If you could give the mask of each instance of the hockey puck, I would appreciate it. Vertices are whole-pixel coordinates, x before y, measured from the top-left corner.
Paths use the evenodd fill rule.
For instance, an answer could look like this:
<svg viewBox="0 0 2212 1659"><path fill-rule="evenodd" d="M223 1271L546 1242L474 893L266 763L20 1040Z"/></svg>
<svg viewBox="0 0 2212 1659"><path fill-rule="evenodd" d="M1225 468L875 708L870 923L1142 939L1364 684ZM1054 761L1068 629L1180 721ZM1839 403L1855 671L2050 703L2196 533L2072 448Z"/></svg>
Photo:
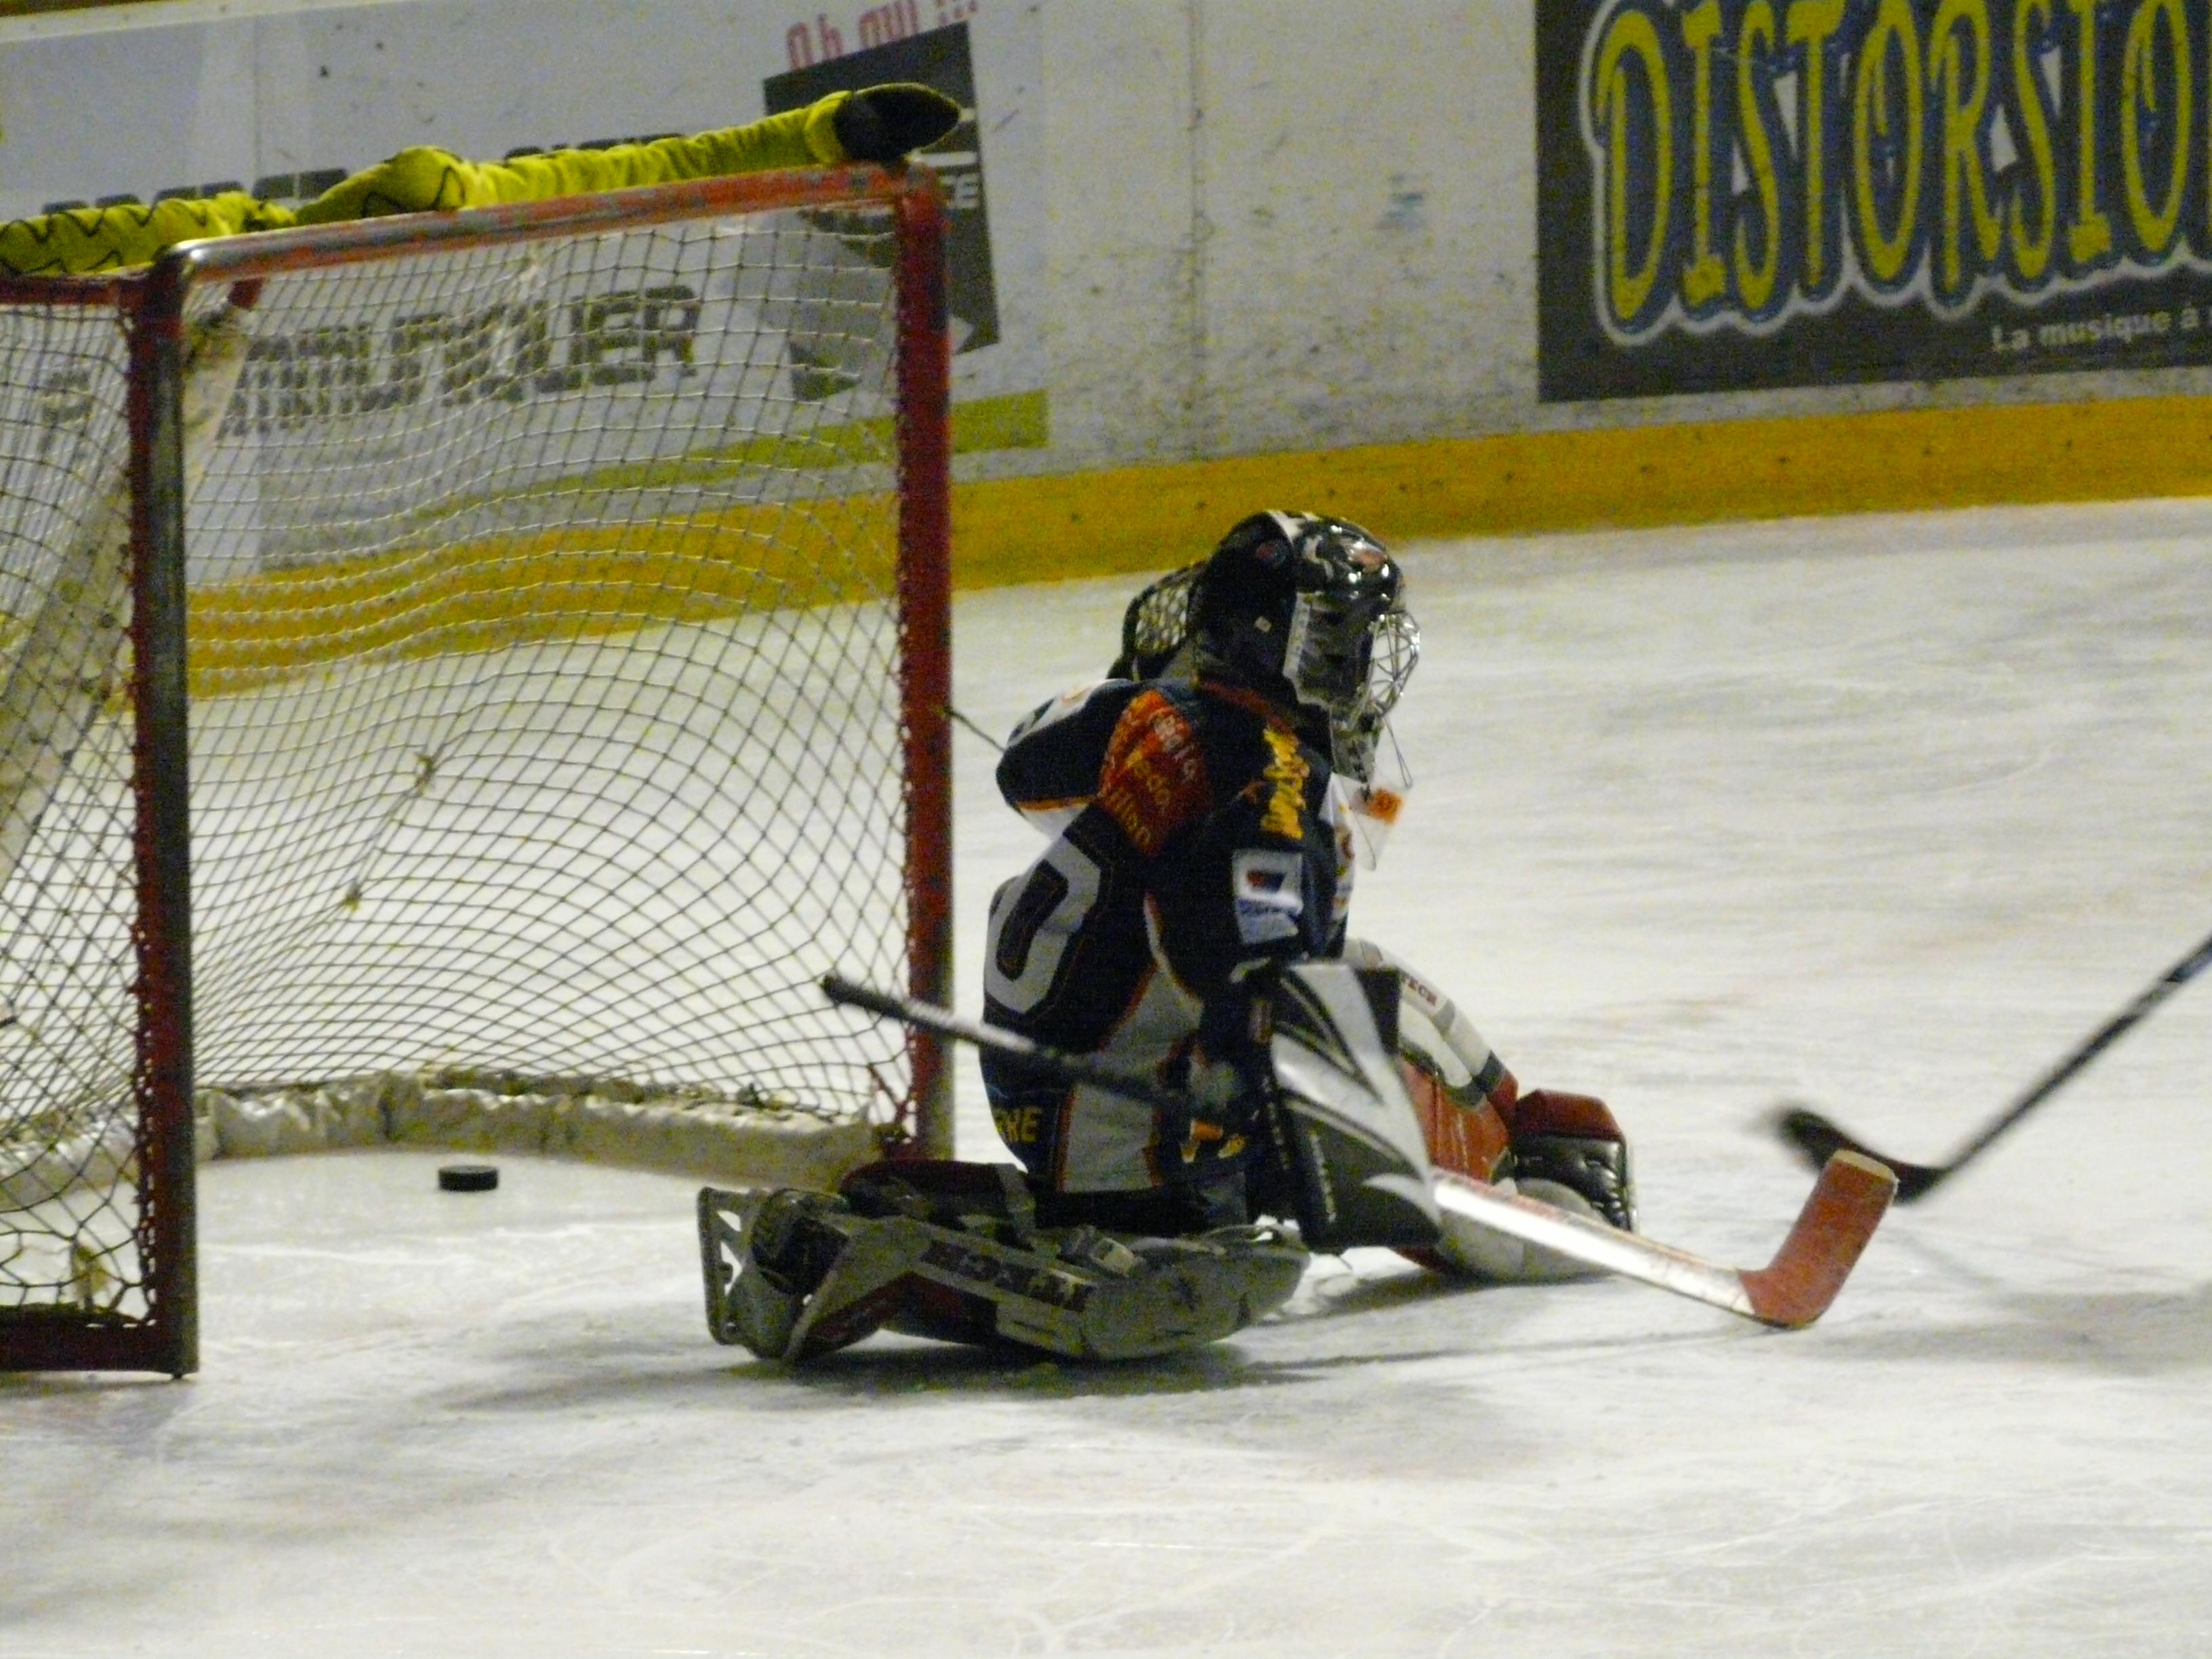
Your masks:
<svg viewBox="0 0 2212 1659"><path fill-rule="evenodd" d="M495 1189L499 1182L499 1173L495 1165L479 1164L455 1164L441 1166L438 1172L438 1183L441 1190L450 1192L483 1192Z"/></svg>

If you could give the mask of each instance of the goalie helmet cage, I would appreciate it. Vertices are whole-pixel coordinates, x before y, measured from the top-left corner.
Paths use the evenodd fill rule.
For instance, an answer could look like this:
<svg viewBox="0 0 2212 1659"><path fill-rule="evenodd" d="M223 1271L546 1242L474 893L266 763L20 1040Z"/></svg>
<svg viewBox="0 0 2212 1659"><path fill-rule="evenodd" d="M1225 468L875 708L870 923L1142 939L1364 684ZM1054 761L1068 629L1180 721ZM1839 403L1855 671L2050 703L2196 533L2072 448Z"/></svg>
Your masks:
<svg viewBox="0 0 2212 1659"><path fill-rule="evenodd" d="M402 216L185 245L142 272L0 282L0 1370L198 1369L194 1170L210 1154L412 1140L431 1145L472 1103L469 1146L571 1152L676 1170L730 1123L755 1126L769 1150L824 1141L842 1164L879 1152L951 1154L951 1077L939 1037L884 1031L820 1000L821 975L843 970L950 1000L950 343L942 195L926 167L848 167L709 179L459 213Z"/></svg>

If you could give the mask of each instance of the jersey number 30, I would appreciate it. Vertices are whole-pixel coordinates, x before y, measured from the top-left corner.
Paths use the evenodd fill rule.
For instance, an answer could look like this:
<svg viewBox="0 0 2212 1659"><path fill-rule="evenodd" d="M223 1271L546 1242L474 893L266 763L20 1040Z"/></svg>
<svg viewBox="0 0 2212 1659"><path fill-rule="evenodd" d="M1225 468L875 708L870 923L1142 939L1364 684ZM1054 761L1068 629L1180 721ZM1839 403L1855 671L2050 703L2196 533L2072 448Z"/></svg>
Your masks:
<svg viewBox="0 0 2212 1659"><path fill-rule="evenodd" d="M1101 882L1099 867L1088 855L1065 840L1057 841L1023 878L1006 884L994 896L991 910L985 988L991 999L1011 1012L1027 1012L1034 1009L1051 991L1070 944L1098 901Z"/></svg>

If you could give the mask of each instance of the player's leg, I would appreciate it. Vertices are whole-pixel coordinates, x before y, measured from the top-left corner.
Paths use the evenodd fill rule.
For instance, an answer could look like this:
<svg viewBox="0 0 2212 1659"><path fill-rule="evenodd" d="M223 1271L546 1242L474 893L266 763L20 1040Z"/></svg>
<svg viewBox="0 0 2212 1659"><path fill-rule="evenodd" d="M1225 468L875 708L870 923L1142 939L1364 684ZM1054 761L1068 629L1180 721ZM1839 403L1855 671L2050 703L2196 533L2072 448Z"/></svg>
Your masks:
<svg viewBox="0 0 2212 1659"><path fill-rule="evenodd" d="M1012 1166L916 1162L870 1165L848 1176L836 1194L788 1191L750 1195L705 1188L699 1197L709 1332L767 1358L805 1361L848 1345L879 1328L976 1345L1012 1344L1077 1358L1121 1359L1173 1352L1224 1338L1280 1307L1297 1287L1306 1253L1273 1228L1237 1226L1186 1238L1125 1237L1091 1226L1039 1228L1026 1182Z"/></svg>
<svg viewBox="0 0 2212 1659"><path fill-rule="evenodd" d="M1392 968L1400 981L1399 1054L1435 1166L1516 1189L1548 1203L1627 1230L1634 1225L1633 1188L1626 1137L1605 1103L1590 1097L1546 1090L1521 1094L1516 1079L1466 1016L1425 976L1381 947L1357 939L1347 942L1345 957L1358 966ZM1445 1241L1434 1251L1411 1253L1427 1264L1493 1279L1516 1279L1577 1275L1587 1271L1455 1217L1449 1218Z"/></svg>
<svg viewBox="0 0 2212 1659"><path fill-rule="evenodd" d="M1041 1078L1018 1059L987 1049L979 1058L986 1093L1000 1140L1027 1171L1041 1225L1057 1228L1087 1224L1109 1231L1177 1237L1244 1224L1253 1218L1245 1200L1243 1159L1223 1156L1228 1142L1217 1126L1200 1125L1103 1091ZM1141 1074L1176 1046L1152 1030L1164 1022L1144 1018L1152 998L1116 1034L1137 1036L1096 1057Z"/></svg>

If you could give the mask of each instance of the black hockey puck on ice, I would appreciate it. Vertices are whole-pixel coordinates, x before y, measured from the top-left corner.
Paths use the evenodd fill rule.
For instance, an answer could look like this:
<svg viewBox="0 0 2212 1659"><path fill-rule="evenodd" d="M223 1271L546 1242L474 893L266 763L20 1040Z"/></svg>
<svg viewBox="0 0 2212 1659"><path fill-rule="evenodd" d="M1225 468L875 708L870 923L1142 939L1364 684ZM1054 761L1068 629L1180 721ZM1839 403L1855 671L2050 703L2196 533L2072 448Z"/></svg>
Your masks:
<svg viewBox="0 0 2212 1659"><path fill-rule="evenodd" d="M498 1187L499 1175L496 1166L484 1164L454 1164L441 1166L438 1172L438 1184L441 1190L450 1192L479 1192L494 1190Z"/></svg>

